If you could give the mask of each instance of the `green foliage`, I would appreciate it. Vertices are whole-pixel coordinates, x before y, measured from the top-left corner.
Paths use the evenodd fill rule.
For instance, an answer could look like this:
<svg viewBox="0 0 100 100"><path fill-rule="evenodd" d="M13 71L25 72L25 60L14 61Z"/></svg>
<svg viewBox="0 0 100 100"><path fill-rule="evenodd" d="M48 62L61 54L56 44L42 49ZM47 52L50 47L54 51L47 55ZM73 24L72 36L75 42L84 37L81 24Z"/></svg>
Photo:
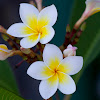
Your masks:
<svg viewBox="0 0 100 100"><path fill-rule="evenodd" d="M9 65L6 61L0 61L0 87L2 87L8 89L8 90L17 94L18 94L18 91L15 79L11 69Z"/></svg>
<svg viewBox="0 0 100 100"><path fill-rule="evenodd" d="M7 90L0 87L0 99L5 100L25 100L23 99L18 96L17 96L13 93Z"/></svg>
<svg viewBox="0 0 100 100"><path fill-rule="evenodd" d="M77 55L82 56L83 56L84 60L84 65L81 71L77 74L73 76L73 77L76 82L77 83L79 82L80 84L77 85L80 85L80 88L77 90L80 90L83 95L79 96L80 95L79 93L81 92L77 91L76 92L73 96L71 100L75 100L77 97L77 100L80 100L80 98L83 100L84 100L84 95L85 96L87 95L85 94L87 90L87 93L89 96L88 92L92 91L90 89L89 91L89 86L87 86L87 89L86 87L86 83L87 85L89 81L85 82L83 81L86 81L86 71L85 69L90 66L90 69L92 66L93 68L95 64L96 66L94 67L98 67L96 63L97 63L97 62L93 64L91 64L99 55L100 57L100 44L99 46L100 42L100 22L99 17L100 19L100 13L96 13L96 14L90 17L85 21L86 23L86 29L82 34L78 43L76 46L78 47L77 54ZM73 29L73 27L76 22L81 16L84 11L86 6L85 3L86 0L75 0L74 3L72 14L72 16L70 20L71 29L72 27ZM87 77L87 81L88 80L91 78L90 82L93 78L94 77L90 78L92 77ZM88 74L90 74L90 70L92 69L88 70ZM79 81L80 77L82 76L82 80L81 78L80 82ZM85 99L89 100L88 99L88 97L85 97ZM86 89L85 88L85 92L84 93L84 89L85 87ZM92 75L87 75L90 76L94 76ZM93 97L90 94L91 98ZM81 85L83 88L82 90ZM85 85L85 86L83 85L84 83ZM81 87L81 90L80 89Z"/></svg>
<svg viewBox="0 0 100 100"><path fill-rule="evenodd" d="M12 72L12 71L9 65L6 61L0 61L0 100L2 99L3 100L13 100L11 99L16 100L24 100L14 94L20 95L19 94L19 93L15 78L13 73Z"/></svg>
<svg viewBox="0 0 100 100"><path fill-rule="evenodd" d="M87 19L89 20L86 20L87 25L86 25L87 27L85 31L83 32L77 45L76 46L78 47L77 54L83 56L84 60L84 65L82 70L76 75L75 76L76 83L80 77L80 76L84 70L87 66L89 64L97 57L100 52L100 45L99 47L100 39L100 23L99 19L100 17L100 13L98 13L94 15L89 18ZM79 1L81 0L75 0L75 5L74 5L71 19L69 20L71 20L70 24L71 22L71 26L72 28L75 23L81 16L85 9L85 0Z"/></svg>

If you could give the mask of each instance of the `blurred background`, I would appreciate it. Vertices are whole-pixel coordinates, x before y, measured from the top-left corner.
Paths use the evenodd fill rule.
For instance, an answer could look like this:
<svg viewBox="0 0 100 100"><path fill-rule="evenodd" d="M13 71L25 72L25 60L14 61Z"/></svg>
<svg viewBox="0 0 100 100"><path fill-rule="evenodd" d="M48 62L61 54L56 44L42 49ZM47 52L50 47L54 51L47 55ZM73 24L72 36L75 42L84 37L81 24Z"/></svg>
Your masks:
<svg viewBox="0 0 100 100"><path fill-rule="evenodd" d="M87 25L86 29L82 34L78 43L76 46L78 47L77 54L78 55L80 55L84 57L84 66L82 70L76 75L72 76L77 84L77 90L73 95L71 99L72 100L100 100L100 13L97 13L91 17L87 20L86 21ZM9 100L13 100L11 96L15 97L14 100L19 100L14 94L18 95L23 98L29 100L43 100L40 95L38 89L39 84L40 82L36 80L33 79L26 74L26 72L29 66L26 62L22 63L16 70L15 65L18 63L22 60L20 56L15 56L13 57L7 59L9 60L5 61L0 61L0 90L2 90L2 93L0 95L0 100ZM66 24L70 24L72 28L75 23L81 16L85 8L85 0L43 0L43 6L47 6L53 4L57 7L58 13L58 18L57 22L54 26L55 31L56 29L56 34L52 41L50 42L59 46L63 44L65 38L66 30ZM22 22L21 21L19 14L19 4L22 3L27 3L30 1L28 0L0 0L0 25L4 26L7 29L11 25L18 22ZM4 43L11 49L7 42L6 42L0 37L0 43ZM64 95L59 92L60 100L63 100L64 96ZM79 82L77 79L78 75L80 77ZM54 100L56 100L54 95ZM6 96L3 95L5 94ZM11 94L9 95L6 94Z"/></svg>

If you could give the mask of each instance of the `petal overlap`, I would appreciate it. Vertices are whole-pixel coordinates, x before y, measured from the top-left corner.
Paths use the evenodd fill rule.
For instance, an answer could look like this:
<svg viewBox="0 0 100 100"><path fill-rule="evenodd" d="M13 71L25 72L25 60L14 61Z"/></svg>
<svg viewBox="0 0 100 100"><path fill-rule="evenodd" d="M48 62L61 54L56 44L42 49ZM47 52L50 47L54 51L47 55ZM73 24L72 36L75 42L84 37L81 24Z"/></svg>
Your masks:
<svg viewBox="0 0 100 100"><path fill-rule="evenodd" d="M41 28L42 27L48 25L53 26L55 23L57 19L57 10L55 6L54 5L50 5L52 6L49 6L45 8L39 13L38 20L38 26L39 24Z"/></svg>
<svg viewBox="0 0 100 100"><path fill-rule="evenodd" d="M58 68L59 71L60 69L60 71L65 73L69 75L73 75L77 73L82 69L83 63L83 58L80 56L68 56L70 57L66 57L65 60L64 58Z"/></svg>
<svg viewBox="0 0 100 100"><path fill-rule="evenodd" d="M50 26L46 26L42 28L41 31L40 42L41 44L45 44L49 42L49 40L50 42L53 37L54 37L55 33L54 29Z"/></svg>
<svg viewBox="0 0 100 100"><path fill-rule="evenodd" d="M11 36L18 37L26 37L31 35L34 34L32 29L31 29L24 24L22 23L18 23L14 24L11 26L10 27L7 31L7 33L11 35Z"/></svg>
<svg viewBox="0 0 100 100"><path fill-rule="evenodd" d="M49 66L52 61L55 60L60 62L61 60L62 62L63 56L61 50L56 46L52 44L46 44L46 45L43 52L43 59L45 63Z"/></svg>
<svg viewBox="0 0 100 100"><path fill-rule="evenodd" d="M53 97L53 94L57 91L59 79L58 81L58 75L57 74L53 76L46 80L41 81L39 88L39 91L41 95L44 99L47 99L51 97L52 95Z"/></svg>
<svg viewBox="0 0 100 100"><path fill-rule="evenodd" d="M59 84L58 89L64 94L71 94L75 92L76 88L75 82L74 81L69 75L59 72L58 74L59 80Z"/></svg>
<svg viewBox="0 0 100 100"><path fill-rule="evenodd" d="M28 37L23 38L20 42L20 45L24 48L31 48L37 44L39 42L40 38L40 33L39 35L35 34L37 35L32 35Z"/></svg>
<svg viewBox="0 0 100 100"><path fill-rule="evenodd" d="M49 69L44 63L45 62L40 61L36 61L38 62L35 62L32 64L31 65L28 69L27 72L28 75L35 79L40 80L44 80L49 78L54 75L53 74L52 70Z"/></svg>

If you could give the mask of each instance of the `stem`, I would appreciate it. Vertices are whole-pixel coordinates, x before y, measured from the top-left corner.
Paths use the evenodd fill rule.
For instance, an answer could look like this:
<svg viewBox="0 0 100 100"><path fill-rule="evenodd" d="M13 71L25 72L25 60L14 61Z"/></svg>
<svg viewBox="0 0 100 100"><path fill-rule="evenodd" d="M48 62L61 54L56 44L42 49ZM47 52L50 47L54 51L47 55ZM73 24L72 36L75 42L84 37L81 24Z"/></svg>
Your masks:
<svg viewBox="0 0 100 100"><path fill-rule="evenodd" d="M71 40L73 36L74 36L77 31L74 27L73 29L70 36L70 40Z"/></svg>
<svg viewBox="0 0 100 100"><path fill-rule="evenodd" d="M60 100L60 98L57 90L55 97L56 95L56 100Z"/></svg>
<svg viewBox="0 0 100 100"><path fill-rule="evenodd" d="M15 50L13 51L12 51L10 55L12 56L17 55L19 55L23 57L23 53L19 50Z"/></svg>
<svg viewBox="0 0 100 100"><path fill-rule="evenodd" d="M24 60L20 61L17 65L16 63L15 68L17 68L25 61Z"/></svg>
<svg viewBox="0 0 100 100"><path fill-rule="evenodd" d="M66 96L65 94L64 100L70 100L72 96L73 95L68 95Z"/></svg>
<svg viewBox="0 0 100 100"><path fill-rule="evenodd" d="M42 9L42 0L35 0L37 5L38 10L41 11Z"/></svg>
<svg viewBox="0 0 100 100"><path fill-rule="evenodd" d="M78 29L80 26L85 20L84 16L83 18L82 16L76 23L74 27L76 29Z"/></svg>
<svg viewBox="0 0 100 100"><path fill-rule="evenodd" d="M67 46L71 41L73 37L77 31L74 27L71 33L67 32L66 35L67 37L65 39L64 46L66 49Z"/></svg>
<svg viewBox="0 0 100 100"><path fill-rule="evenodd" d="M39 43L38 42L37 47L40 51L40 55L42 56L43 48L44 50L44 45L43 45Z"/></svg>
<svg viewBox="0 0 100 100"><path fill-rule="evenodd" d="M72 46L73 45L77 44L81 35L83 31L81 30L79 30L76 35L74 39L72 40L74 41L71 41Z"/></svg>
<svg viewBox="0 0 100 100"><path fill-rule="evenodd" d="M2 26L0 24L0 31L2 34L3 39L8 42L11 46L13 48L18 49L18 46L17 48L16 43L19 47L20 46L19 43L19 39L16 38L8 34L6 29ZM4 36L5 34L6 36L7 37ZM7 38L7 39L6 40L6 38Z"/></svg>

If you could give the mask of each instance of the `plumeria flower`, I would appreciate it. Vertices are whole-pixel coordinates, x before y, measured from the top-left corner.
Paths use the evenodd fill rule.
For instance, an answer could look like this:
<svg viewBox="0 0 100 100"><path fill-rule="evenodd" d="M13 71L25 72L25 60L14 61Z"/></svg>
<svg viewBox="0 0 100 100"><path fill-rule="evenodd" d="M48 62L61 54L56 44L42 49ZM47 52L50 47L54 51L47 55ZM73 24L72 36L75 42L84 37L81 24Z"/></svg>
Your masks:
<svg viewBox="0 0 100 100"><path fill-rule="evenodd" d="M25 37L20 41L20 45L24 48L29 48L34 47L39 41L41 44L45 44L49 42L54 36L55 32L53 28L52 27L55 23L57 19L57 11L55 6L53 5L49 6L40 11L39 13L38 9L33 6L33 5L25 3L21 3L23 4L20 4L20 11L19 9L21 20L24 22L22 23L17 23L12 25L7 31L7 33L15 37Z"/></svg>
<svg viewBox="0 0 100 100"><path fill-rule="evenodd" d="M10 55L11 50L8 50L7 46L3 44L0 44L0 60L4 60L8 58Z"/></svg>
<svg viewBox="0 0 100 100"><path fill-rule="evenodd" d="M77 29L83 21L84 21L89 17L94 14L100 11L100 0L86 0L86 8L82 16L76 24L75 27Z"/></svg>
<svg viewBox="0 0 100 100"><path fill-rule="evenodd" d="M73 75L79 72L81 69L83 65L83 58L80 56L70 56L63 59L63 55L59 48L56 46L52 44L46 44L46 45L43 52L43 60L45 61L40 61L34 62L34 63L30 65L29 69L27 70L27 74L33 78L38 80L42 80L39 86L39 91L41 95L44 99L47 99L54 95L54 94L57 90L58 89L64 94L71 94L75 92L76 88L74 80L69 76L72 75Z"/></svg>
<svg viewBox="0 0 100 100"><path fill-rule="evenodd" d="M70 44L69 44L65 50L63 51L64 57L71 56L76 56L76 53L77 47L75 47Z"/></svg>

